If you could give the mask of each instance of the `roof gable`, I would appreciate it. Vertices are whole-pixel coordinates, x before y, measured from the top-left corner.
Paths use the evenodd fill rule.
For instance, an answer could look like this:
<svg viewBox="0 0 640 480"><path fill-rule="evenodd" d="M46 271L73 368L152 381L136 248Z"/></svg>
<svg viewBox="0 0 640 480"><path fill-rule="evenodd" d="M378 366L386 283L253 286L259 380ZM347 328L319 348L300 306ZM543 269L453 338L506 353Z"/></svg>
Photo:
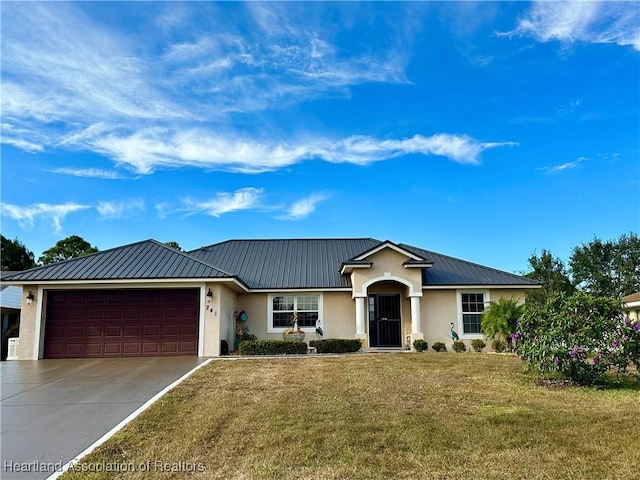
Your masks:
<svg viewBox="0 0 640 480"><path fill-rule="evenodd" d="M409 258L408 260L423 262L427 261L426 258L420 256L413 252L406 249L401 246L394 243L388 240L383 241L385 242L380 242L379 244L368 250L359 254L351 260L358 261L365 260L371 256L385 249L390 249L395 251Z"/></svg>
<svg viewBox="0 0 640 480"><path fill-rule="evenodd" d="M102 280L151 279L226 278L231 278L231 275L186 254L154 240L144 241L71 259L65 261L20 272L3 278L5 282L56 281Z"/></svg>

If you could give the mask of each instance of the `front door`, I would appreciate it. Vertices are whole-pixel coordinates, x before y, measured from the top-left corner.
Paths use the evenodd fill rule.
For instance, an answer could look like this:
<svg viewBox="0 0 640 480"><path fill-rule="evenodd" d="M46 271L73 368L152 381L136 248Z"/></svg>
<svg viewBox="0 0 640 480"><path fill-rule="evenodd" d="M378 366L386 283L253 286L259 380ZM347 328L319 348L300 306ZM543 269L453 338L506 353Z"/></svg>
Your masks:
<svg viewBox="0 0 640 480"><path fill-rule="evenodd" d="M373 294L369 296L369 339L371 347L402 347L401 334L400 301L400 294L393 293L391 294Z"/></svg>

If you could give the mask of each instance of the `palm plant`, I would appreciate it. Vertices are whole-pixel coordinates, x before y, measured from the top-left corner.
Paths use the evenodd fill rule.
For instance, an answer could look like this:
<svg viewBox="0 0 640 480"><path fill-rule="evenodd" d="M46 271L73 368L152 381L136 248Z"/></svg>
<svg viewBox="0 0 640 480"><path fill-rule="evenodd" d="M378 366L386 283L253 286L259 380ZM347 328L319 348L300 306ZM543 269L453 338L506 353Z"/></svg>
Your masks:
<svg viewBox="0 0 640 480"><path fill-rule="evenodd" d="M496 303L492 301L482 314L481 319L481 325L482 331L487 339L507 337L516 331L518 319L523 315L524 305L520 304L518 299L511 298L511 299L500 298Z"/></svg>

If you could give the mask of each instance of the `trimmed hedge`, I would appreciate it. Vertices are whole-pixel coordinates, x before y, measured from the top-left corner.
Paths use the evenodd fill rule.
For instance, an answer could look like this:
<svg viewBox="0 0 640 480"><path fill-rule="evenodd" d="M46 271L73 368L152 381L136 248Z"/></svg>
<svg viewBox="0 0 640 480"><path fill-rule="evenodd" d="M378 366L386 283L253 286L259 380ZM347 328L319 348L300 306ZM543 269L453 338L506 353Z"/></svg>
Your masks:
<svg viewBox="0 0 640 480"><path fill-rule="evenodd" d="M413 348L418 352L426 351L428 349L428 345L426 341L422 339L415 339L413 343Z"/></svg>
<svg viewBox="0 0 640 480"><path fill-rule="evenodd" d="M246 340L239 343L239 351L240 355L272 355L295 354L306 354L308 349L306 342L294 342L278 340Z"/></svg>
<svg viewBox="0 0 640 480"><path fill-rule="evenodd" d="M435 352L440 352L447 351L446 345L442 342L434 342L434 343L432 346L433 350L437 351Z"/></svg>
<svg viewBox="0 0 640 480"><path fill-rule="evenodd" d="M359 339L323 339L321 340L313 340L308 344L312 347L315 347L318 353L350 353L359 351L363 345Z"/></svg>
<svg viewBox="0 0 640 480"><path fill-rule="evenodd" d="M467 348L464 342L460 340L453 342L453 350L458 353L466 352Z"/></svg>

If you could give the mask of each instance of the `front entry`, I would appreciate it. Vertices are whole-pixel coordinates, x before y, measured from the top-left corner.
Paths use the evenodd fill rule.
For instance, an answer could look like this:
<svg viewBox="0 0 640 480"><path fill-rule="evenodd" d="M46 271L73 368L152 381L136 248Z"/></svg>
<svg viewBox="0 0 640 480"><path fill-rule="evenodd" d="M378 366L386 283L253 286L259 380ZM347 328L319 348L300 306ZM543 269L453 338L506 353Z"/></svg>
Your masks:
<svg viewBox="0 0 640 480"><path fill-rule="evenodd" d="M369 341L371 347L402 347L401 333L400 294L394 293L389 294L371 294L368 299L369 303Z"/></svg>

